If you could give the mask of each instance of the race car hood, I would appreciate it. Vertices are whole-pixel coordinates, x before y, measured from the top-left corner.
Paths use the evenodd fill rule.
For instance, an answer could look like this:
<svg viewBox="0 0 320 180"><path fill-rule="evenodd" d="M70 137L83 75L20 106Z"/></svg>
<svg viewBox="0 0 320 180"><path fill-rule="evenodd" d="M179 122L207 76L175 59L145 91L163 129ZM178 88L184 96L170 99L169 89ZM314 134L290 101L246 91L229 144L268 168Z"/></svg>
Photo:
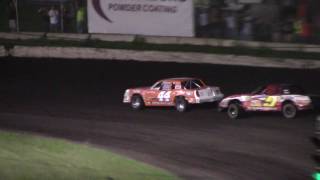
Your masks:
<svg viewBox="0 0 320 180"><path fill-rule="evenodd" d="M134 88L130 88L126 90L129 91L132 93L141 93L143 91L150 89L150 87L138 87Z"/></svg>

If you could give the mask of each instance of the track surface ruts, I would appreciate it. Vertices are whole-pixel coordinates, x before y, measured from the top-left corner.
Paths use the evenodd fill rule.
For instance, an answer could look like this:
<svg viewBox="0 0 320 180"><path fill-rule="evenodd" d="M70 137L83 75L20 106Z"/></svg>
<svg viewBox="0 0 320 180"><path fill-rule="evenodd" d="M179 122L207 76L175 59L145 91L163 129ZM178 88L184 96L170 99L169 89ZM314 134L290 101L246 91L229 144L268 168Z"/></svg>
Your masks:
<svg viewBox="0 0 320 180"><path fill-rule="evenodd" d="M313 125L316 113L310 113L304 114L293 120L285 120L278 114L254 114L238 121L232 121L228 119L225 113L219 113L212 105L203 105L192 108L190 112L184 113L177 113L173 108L149 108L139 112L133 111L126 105L122 104L123 93L126 88L130 87L151 85L156 80L169 77L184 76L193 76L201 78L210 85L220 86L225 94L244 92L250 91L257 86L270 82L281 82L301 84L312 94L320 93L320 85L319 80L320 70L298 70L240 67L193 64L163 63L143 63L128 61L99 61L22 59L0 59L0 128L38 133L49 136L60 137L103 147L128 156L169 170L183 178L189 180L302 180L309 179L314 165L311 158L314 148L310 140L313 133Z"/></svg>

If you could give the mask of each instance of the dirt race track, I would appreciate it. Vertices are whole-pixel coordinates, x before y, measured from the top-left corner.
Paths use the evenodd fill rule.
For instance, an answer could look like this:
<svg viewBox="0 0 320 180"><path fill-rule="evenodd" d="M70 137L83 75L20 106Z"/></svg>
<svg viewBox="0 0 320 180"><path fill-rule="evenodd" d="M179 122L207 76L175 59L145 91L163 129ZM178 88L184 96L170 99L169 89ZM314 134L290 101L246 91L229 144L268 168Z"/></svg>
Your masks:
<svg viewBox="0 0 320 180"><path fill-rule="evenodd" d="M281 82L301 84L310 94L320 94L320 70L298 70L240 67L193 64L159 63L142 63L130 61L85 61L29 59L0 59L0 128L38 133L44 135L66 138L84 143L90 143L169 170L186 180L307 180L314 169L314 163L310 155L315 151L310 139L313 134L313 125L317 113L303 113L298 118L291 120L284 119L278 114L253 114L243 119L236 121L229 120L225 113L219 113L213 105L203 105L192 108L190 112L184 113L178 113L172 108L163 109L157 108L149 108L139 112L133 111L126 105L122 104L123 91L129 87L150 85L155 81L162 78L180 76L193 76L201 78L210 85L220 86L225 94L244 92L252 91L256 86L271 82Z"/></svg>

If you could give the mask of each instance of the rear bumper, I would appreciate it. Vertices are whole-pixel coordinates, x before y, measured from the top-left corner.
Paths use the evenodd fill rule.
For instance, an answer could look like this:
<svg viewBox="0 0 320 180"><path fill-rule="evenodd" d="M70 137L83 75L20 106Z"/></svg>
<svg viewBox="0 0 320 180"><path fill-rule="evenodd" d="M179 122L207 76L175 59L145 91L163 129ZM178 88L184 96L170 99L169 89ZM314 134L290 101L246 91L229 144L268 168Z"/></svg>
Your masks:
<svg viewBox="0 0 320 180"><path fill-rule="evenodd" d="M217 95L205 98L198 98L196 99L196 103L203 103L210 102L214 102L222 100L224 96L223 94L218 94L220 95Z"/></svg>
<svg viewBox="0 0 320 180"><path fill-rule="evenodd" d="M314 109L314 107L311 103L310 105L300 105L302 106L297 105L298 110L302 111L305 110L310 110Z"/></svg>

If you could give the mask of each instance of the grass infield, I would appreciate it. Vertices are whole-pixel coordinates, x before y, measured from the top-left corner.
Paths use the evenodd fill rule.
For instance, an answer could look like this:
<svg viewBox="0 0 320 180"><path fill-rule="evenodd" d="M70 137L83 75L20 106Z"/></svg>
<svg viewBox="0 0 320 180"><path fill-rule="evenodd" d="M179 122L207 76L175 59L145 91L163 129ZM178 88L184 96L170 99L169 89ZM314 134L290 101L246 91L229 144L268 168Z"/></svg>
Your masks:
<svg viewBox="0 0 320 180"><path fill-rule="evenodd" d="M4 131L0 131L0 175L1 179L12 180L36 180L40 179L51 180L110 180L174 180L179 178L168 172L134 160L129 159L101 149L95 148L85 144L77 144L62 140L52 138L40 137L23 133L15 133Z"/></svg>

